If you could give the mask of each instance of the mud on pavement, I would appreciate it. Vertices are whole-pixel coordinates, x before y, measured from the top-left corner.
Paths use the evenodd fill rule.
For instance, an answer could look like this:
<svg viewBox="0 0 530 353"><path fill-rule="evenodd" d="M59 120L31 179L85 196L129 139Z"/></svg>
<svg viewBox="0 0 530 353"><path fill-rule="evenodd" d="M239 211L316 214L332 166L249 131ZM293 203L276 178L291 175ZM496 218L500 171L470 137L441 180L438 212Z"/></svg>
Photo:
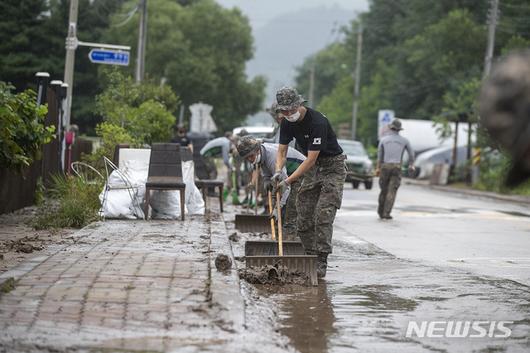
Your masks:
<svg viewBox="0 0 530 353"><path fill-rule="evenodd" d="M0 297L0 352L107 352L111 351L188 352L220 351L255 352L290 352L287 339L278 333L274 314L255 295L252 288L243 288L243 297L240 291L235 268L218 271L215 266L216 254L227 254L226 249L213 246L223 241L229 246L228 234L223 219L218 216L213 218L199 216L187 217L186 221L120 221L112 220L94 223L72 235L72 240L29 259L0 276L3 282L13 276L14 285ZM238 325L238 317L242 317L244 325Z"/></svg>
<svg viewBox="0 0 530 353"><path fill-rule="evenodd" d="M251 284L256 284L272 286L280 286L288 284L304 285L311 286L309 277L304 273L295 270L291 270L286 267L279 264L275 265L267 265L256 268L243 268L239 270L239 274L240 278Z"/></svg>
<svg viewBox="0 0 530 353"><path fill-rule="evenodd" d="M40 254L48 254L49 247L58 246L62 246L73 243L73 239L70 237L77 229L63 229L35 230L30 224L33 220L37 211L37 207L27 207L11 213L0 215L0 274L30 258Z"/></svg>

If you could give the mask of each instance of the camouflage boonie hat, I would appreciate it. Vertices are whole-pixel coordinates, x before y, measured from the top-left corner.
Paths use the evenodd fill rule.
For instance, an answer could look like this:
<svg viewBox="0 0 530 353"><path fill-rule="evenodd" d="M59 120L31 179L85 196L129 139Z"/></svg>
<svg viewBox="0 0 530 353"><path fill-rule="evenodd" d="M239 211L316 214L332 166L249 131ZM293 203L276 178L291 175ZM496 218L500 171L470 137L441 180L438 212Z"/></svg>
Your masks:
<svg viewBox="0 0 530 353"><path fill-rule="evenodd" d="M280 112L280 110L278 109L278 105L277 102L273 102L270 108L267 108L266 111L275 119Z"/></svg>
<svg viewBox="0 0 530 353"><path fill-rule="evenodd" d="M403 130L401 121L398 119L394 119L389 125L388 123L389 128L395 131L398 131Z"/></svg>
<svg viewBox="0 0 530 353"><path fill-rule="evenodd" d="M282 87L277 91L276 95L276 99L278 107L278 110L292 110L300 106L305 100L298 93L296 89L291 87Z"/></svg>
<svg viewBox="0 0 530 353"><path fill-rule="evenodd" d="M512 156L513 164L507 176L506 186L514 187L530 177L530 159L528 155L530 151L530 121L529 117L530 107L530 49L522 52L511 54L496 65L492 73L482 86L479 104L479 111L482 125L486 128L493 139Z"/></svg>
<svg viewBox="0 0 530 353"><path fill-rule="evenodd" d="M260 142L252 136L247 135L240 138L236 148L241 158L245 158L247 157L258 150L260 145Z"/></svg>

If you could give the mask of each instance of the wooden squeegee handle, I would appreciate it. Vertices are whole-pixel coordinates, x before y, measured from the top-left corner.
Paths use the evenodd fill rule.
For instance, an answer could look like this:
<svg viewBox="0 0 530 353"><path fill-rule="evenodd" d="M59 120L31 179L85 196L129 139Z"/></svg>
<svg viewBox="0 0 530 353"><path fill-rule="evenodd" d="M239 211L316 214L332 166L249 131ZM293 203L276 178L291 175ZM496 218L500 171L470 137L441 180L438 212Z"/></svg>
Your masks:
<svg viewBox="0 0 530 353"><path fill-rule="evenodd" d="M270 221L271 225L272 235L272 240L276 240L275 220L273 217L271 217ZM269 212L272 216L273 211L272 199L272 195L271 191L268 191L268 198L269 208Z"/></svg>
<svg viewBox="0 0 530 353"><path fill-rule="evenodd" d="M259 165L256 166L256 170L255 189L255 215L257 215L258 209L258 201L259 175L260 174Z"/></svg>
<svg viewBox="0 0 530 353"><path fill-rule="evenodd" d="M277 214L278 220L278 252L279 256L283 256L283 242L282 223L282 219L280 201L281 200L280 196L280 192L281 191L277 190L276 197L276 202L277 210L278 216Z"/></svg>

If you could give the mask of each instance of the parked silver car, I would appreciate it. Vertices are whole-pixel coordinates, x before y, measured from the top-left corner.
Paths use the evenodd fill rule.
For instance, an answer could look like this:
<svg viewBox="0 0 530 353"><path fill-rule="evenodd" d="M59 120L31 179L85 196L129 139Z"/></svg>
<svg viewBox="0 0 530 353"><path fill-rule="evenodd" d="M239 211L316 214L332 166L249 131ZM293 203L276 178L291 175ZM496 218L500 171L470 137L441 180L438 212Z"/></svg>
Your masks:
<svg viewBox="0 0 530 353"><path fill-rule="evenodd" d="M357 189L362 181L364 184L365 188L369 190L373 187L373 165L362 143L357 141L339 139L338 141L344 152L347 157L346 161L347 171L346 182L351 182L354 189Z"/></svg>

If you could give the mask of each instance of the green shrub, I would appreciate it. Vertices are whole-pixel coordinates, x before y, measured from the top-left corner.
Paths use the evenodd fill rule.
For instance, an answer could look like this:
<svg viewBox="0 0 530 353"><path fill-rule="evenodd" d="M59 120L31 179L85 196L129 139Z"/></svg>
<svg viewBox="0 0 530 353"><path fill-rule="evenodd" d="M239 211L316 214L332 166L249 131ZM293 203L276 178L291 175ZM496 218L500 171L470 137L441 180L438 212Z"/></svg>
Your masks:
<svg viewBox="0 0 530 353"><path fill-rule="evenodd" d="M99 195L103 186L103 181L99 182L89 182L82 178L71 176L53 176L53 185L49 192L50 198L39 209L33 225L36 229L59 228L80 228L99 218L98 214L100 207Z"/></svg>
<svg viewBox="0 0 530 353"><path fill-rule="evenodd" d="M101 139L101 144L99 148L91 154L83 156L83 161L91 165L100 171L104 171L104 167L103 158L104 156L112 160L114 155L114 150L116 145L121 143L125 144L129 144L133 147L137 147L139 145L136 139L131 136L124 128L108 122L103 122L96 127L96 133Z"/></svg>
<svg viewBox="0 0 530 353"><path fill-rule="evenodd" d="M19 169L29 165L35 160L40 158L41 152L41 145L49 142L54 136L55 126L45 127L44 122L47 112L47 105L36 106L36 93L30 89L20 93L13 94L14 87L10 85L0 81L0 167Z"/></svg>
<svg viewBox="0 0 530 353"><path fill-rule="evenodd" d="M131 113L132 115L131 134L144 143L150 144L154 142L165 142L170 140L172 136L173 127L175 123L175 117L170 113L166 109L162 104L153 100L148 100L135 109Z"/></svg>
<svg viewBox="0 0 530 353"><path fill-rule="evenodd" d="M480 165L480 178L479 183L474 187L480 190L519 195L530 195L530 180L514 189L510 189L505 186L504 183L506 176L511 167L512 161L507 155L495 153L492 152L483 156Z"/></svg>
<svg viewBox="0 0 530 353"><path fill-rule="evenodd" d="M169 86L155 84L147 82L136 84L130 76L125 76L118 71L109 71L106 78L108 82L104 91L96 97L97 112L104 117L104 121L124 129L134 139L140 143L164 142L171 138L172 129L176 122L176 118L172 115L178 104L178 99ZM117 141L123 143L125 141Z"/></svg>

